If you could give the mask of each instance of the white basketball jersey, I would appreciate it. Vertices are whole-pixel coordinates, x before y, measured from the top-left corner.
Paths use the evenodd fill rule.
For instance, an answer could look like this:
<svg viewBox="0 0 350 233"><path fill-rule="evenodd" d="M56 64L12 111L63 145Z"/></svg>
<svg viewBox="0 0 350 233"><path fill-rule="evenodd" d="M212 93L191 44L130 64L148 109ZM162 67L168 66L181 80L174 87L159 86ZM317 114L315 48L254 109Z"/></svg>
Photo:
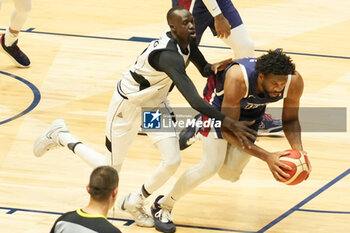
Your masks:
<svg viewBox="0 0 350 233"><path fill-rule="evenodd" d="M123 77L118 83L117 88L120 94L126 96L129 100L144 106L149 107L156 106L166 99L173 82L167 75L165 72L155 70L149 63L149 57L152 52L162 50L176 50L183 58L185 63L187 62L190 52L186 55L182 53L180 48L176 41L171 36L170 32L163 35L160 39L152 41L149 45L137 59L135 63L131 66L127 72L123 73ZM188 51L190 51L190 46L188 46Z"/></svg>

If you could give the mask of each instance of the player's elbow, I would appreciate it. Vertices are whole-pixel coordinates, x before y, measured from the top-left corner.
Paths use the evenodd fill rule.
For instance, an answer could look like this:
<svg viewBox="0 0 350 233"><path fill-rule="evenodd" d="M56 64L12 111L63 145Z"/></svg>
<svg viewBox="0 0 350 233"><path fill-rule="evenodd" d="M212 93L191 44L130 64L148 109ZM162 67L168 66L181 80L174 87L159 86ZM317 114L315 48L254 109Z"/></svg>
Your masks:
<svg viewBox="0 0 350 233"><path fill-rule="evenodd" d="M199 95L197 96L193 96L187 99L191 107L196 110L202 113L203 113L203 106L202 102L204 101Z"/></svg>

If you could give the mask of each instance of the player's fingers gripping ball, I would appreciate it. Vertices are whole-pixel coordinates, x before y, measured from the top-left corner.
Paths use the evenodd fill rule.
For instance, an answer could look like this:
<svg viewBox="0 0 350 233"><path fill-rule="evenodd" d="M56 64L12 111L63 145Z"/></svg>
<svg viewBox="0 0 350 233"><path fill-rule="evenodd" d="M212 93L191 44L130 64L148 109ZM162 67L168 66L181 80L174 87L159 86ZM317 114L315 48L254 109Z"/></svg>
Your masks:
<svg viewBox="0 0 350 233"><path fill-rule="evenodd" d="M300 183L304 180L308 178L309 174L311 171L311 165L309 160L307 156L297 150L296 150L288 149L290 150L286 150L286 152L290 152L288 155L280 157L280 162L284 163L292 168L291 170L288 170L281 168L284 172L289 174L290 176L287 181L284 182L285 184L290 185L295 185Z"/></svg>

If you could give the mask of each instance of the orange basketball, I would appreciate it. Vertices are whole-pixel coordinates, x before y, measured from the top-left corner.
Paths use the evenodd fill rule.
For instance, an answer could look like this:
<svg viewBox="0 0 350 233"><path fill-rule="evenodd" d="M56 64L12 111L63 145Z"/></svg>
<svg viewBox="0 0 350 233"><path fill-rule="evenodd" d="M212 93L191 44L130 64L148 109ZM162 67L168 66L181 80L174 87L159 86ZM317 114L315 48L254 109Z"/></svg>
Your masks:
<svg viewBox="0 0 350 233"><path fill-rule="evenodd" d="M306 155L304 155L297 150L288 149L290 150L285 150L291 153L285 156L281 157L280 156L280 161L286 164L292 168L292 170L287 170L282 168L282 170L290 175L289 179L285 182L284 183L288 185L295 185L300 183L308 177L309 173L311 170L311 165Z"/></svg>

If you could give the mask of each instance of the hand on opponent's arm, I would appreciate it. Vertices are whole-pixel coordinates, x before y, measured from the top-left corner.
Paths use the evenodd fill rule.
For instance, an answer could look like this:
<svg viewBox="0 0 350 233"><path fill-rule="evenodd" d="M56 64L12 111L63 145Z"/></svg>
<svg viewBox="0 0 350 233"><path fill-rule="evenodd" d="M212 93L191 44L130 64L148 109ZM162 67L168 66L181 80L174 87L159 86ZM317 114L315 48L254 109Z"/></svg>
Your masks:
<svg viewBox="0 0 350 233"><path fill-rule="evenodd" d="M227 66L233 62L232 58L228 58L230 59L226 59L222 61L215 63L211 65L211 70L215 73L213 74L217 74L218 71L222 71L222 70L226 69Z"/></svg>

